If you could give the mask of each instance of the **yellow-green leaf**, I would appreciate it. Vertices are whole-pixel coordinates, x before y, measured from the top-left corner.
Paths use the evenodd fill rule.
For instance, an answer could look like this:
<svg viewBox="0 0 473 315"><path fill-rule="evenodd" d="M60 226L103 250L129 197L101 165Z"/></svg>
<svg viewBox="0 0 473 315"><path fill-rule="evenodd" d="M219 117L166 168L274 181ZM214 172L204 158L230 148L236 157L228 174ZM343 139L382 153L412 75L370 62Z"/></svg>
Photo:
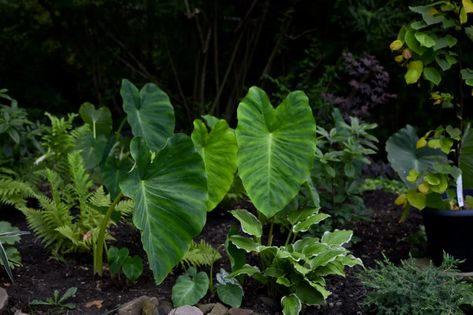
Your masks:
<svg viewBox="0 0 473 315"><path fill-rule="evenodd" d="M422 193L421 193L414 189L412 189L407 192L407 199L409 203L410 204L414 207L420 210L422 210L426 205L426 196Z"/></svg>
<svg viewBox="0 0 473 315"><path fill-rule="evenodd" d="M395 51L400 49L402 48L404 44L401 40L397 39L398 40L394 40L390 45L390 47L391 51Z"/></svg>
<svg viewBox="0 0 473 315"><path fill-rule="evenodd" d="M407 84L412 84L416 83L419 79L423 71L423 62L418 60L415 60L408 63L407 67L407 71L404 77Z"/></svg>

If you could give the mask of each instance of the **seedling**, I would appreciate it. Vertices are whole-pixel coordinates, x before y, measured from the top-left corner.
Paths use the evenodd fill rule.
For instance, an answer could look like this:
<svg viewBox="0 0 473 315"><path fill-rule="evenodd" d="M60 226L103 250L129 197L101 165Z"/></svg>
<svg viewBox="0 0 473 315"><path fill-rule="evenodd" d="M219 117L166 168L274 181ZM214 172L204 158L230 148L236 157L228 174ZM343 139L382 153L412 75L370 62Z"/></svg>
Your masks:
<svg viewBox="0 0 473 315"><path fill-rule="evenodd" d="M75 295L77 291L77 287L72 287L68 289L67 289L65 293L61 296L60 295L59 290L54 290L53 295L52 297L48 298L45 300L39 300L35 299L29 304L32 306L38 305L42 305L49 306L54 308L71 310L75 309L76 305L72 303L66 303L69 299Z"/></svg>

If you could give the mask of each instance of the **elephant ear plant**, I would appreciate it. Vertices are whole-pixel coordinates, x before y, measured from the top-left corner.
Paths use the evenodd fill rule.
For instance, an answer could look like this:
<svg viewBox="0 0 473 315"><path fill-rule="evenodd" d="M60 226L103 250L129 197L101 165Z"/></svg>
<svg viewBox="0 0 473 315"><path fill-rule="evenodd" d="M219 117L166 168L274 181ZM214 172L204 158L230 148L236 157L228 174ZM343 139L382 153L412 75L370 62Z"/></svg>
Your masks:
<svg viewBox="0 0 473 315"><path fill-rule="evenodd" d="M284 314L299 314L303 304L312 305L323 303L330 293L326 288L325 276L332 274L343 275L345 266L359 265L361 261L348 254L348 250L343 247L352 237L351 231L342 231L328 232L320 239L303 235L311 226L324 220L329 215L319 213L316 193L313 189L310 177L314 161L316 146L316 126L306 95L300 91L291 92L277 108L273 108L266 93L258 88L252 87L238 106L238 125L236 129L236 137L238 145L237 161L239 174L246 190L257 211L256 215L244 209L235 210L230 213L240 222L242 230L246 236L230 233L227 248L234 271L229 275L235 277L247 275L268 286L269 292L282 298L281 303ZM290 229L285 243L276 246L273 235L274 227L278 216L283 216L289 223ZM287 212L285 208L299 195L303 184L310 197L312 207ZM260 259L259 266L245 264L241 251L257 255Z"/></svg>
<svg viewBox="0 0 473 315"><path fill-rule="evenodd" d="M121 90L124 110L127 114L127 121L131 128L133 136L130 143L130 152L133 162L131 170L123 166L122 160L127 158L121 154L115 155L113 149L115 145L106 154L105 163L101 170L106 187L114 196L114 201L108 209L99 233L95 241L94 256L94 273L102 274L102 260L105 243L104 238L107 222L113 214L115 205L125 196L134 200L133 224L140 230L142 243L147 255L150 268L153 272L156 284L161 283L174 266L178 263L189 248L193 237L200 233L205 223L207 210L209 206L206 170L206 165L200 155L196 150L190 137L183 134L174 134L174 111L167 95L154 84L147 84L140 90L127 80L123 80ZM119 140L121 127L114 140Z"/></svg>

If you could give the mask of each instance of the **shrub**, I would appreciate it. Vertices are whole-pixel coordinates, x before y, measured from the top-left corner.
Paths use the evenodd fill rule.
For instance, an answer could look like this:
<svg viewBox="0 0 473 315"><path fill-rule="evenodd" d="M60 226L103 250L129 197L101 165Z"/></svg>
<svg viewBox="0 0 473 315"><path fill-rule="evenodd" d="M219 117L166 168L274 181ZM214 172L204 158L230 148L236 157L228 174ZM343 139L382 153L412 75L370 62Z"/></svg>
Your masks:
<svg viewBox="0 0 473 315"><path fill-rule="evenodd" d="M463 314L462 305L473 305L473 286L454 275L455 267L459 262L450 257L446 256L442 265L437 268L431 265L422 268L411 258L401 262L401 266L397 266L386 258L378 263L378 268L367 269L360 273L359 277L364 285L370 290L362 303L365 308L379 314L394 314L398 315L405 314Z"/></svg>

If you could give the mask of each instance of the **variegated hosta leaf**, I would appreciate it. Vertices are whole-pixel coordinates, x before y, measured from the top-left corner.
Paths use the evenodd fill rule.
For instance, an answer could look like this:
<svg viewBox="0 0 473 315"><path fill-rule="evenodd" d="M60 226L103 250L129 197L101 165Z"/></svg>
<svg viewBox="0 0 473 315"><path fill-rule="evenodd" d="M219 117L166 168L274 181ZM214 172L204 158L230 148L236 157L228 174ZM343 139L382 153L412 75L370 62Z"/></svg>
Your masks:
<svg viewBox="0 0 473 315"><path fill-rule="evenodd" d="M123 107L127 115L128 122L130 125L134 136L144 137L146 143L151 150L156 152L163 148L167 140L174 132L174 111L168 96L157 85L150 83L144 85L142 89L138 90L132 83L127 80L123 80L120 93L123 99Z"/></svg>
<svg viewBox="0 0 473 315"><path fill-rule="evenodd" d="M283 308L283 315L298 315L300 312L302 308L302 304L299 298L295 294L291 294L287 296L284 296L281 300L281 305Z"/></svg>
<svg viewBox="0 0 473 315"><path fill-rule="evenodd" d="M236 161L238 149L234 132L228 125L226 121L222 119L213 122L210 133L207 130L207 128L201 120L194 120L194 130L191 136L197 150L203 158L207 174L209 198L208 203L208 211L213 210L222 200L231 187L237 167Z"/></svg>
<svg viewBox="0 0 473 315"><path fill-rule="evenodd" d="M290 93L282 103L275 109L271 105L268 97L264 91L256 87L252 87L245 98L240 103L237 111L238 123L236 131L237 141L239 149L237 162L241 179L248 194L257 209L267 217L271 217L283 209L298 193L301 185L308 178L313 163L316 146L315 134L316 130L315 122L306 95L300 91Z"/></svg>
<svg viewBox="0 0 473 315"><path fill-rule="evenodd" d="M123 193L134 200L135 208L133 215L133 223L141 232L142 243L148 257L150 267L154 274L156 283L161 283L166 276L181 259L190 246L193 237L199 234L204 226L206 217L207 187L204 164L200 156L196 151L190 138L181 134L177 134L168 140L167 144L156 156L152 163L143 171L138 170L138 165L120 184Z"/></svg>

